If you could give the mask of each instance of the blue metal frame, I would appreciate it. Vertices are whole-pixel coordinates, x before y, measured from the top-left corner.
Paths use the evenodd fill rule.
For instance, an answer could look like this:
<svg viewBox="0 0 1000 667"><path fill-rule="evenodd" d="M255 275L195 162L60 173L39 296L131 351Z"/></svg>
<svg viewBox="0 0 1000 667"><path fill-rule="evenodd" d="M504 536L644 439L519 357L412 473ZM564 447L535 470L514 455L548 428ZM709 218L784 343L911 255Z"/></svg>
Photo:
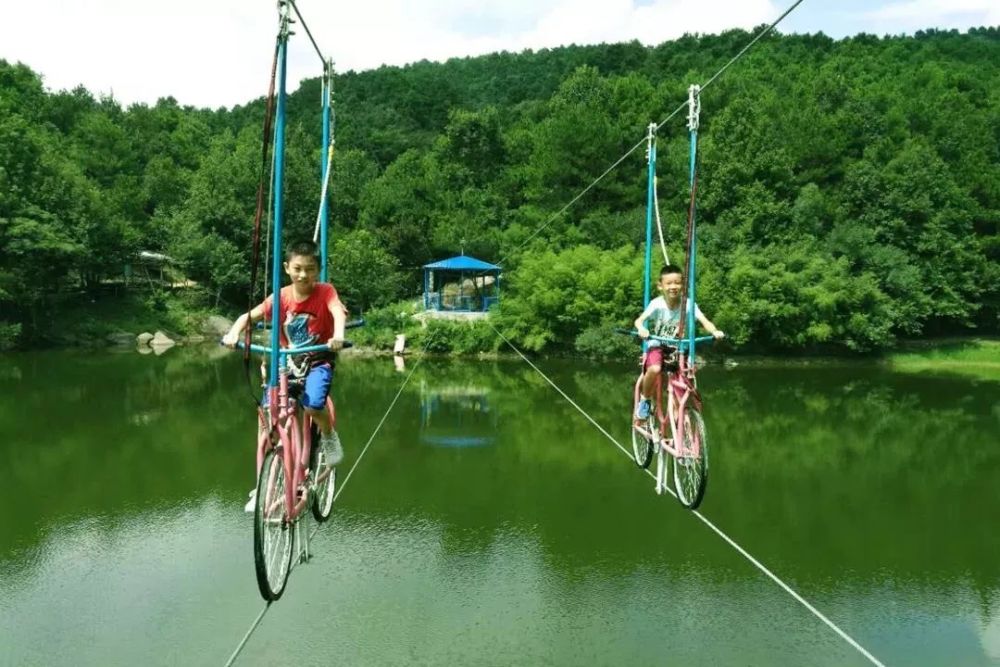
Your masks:
<svg viewBox="0 0 1000 667"><path fill-rule="evenodd" d="M321 183L326 183L329 158L329 153L331 149L331 106L332 84L332 63L327 63L323 86L322 144L321 161ZM319 241L321 258L320 277L320 282L328 282L328 230L329 198L327 190L322 198L320 205L320 216L321 220Z"/></svg>
<svg viewBox="0 0 1000 667"><path fill-rule="evenodd" d="M268 386L273 388L278 386L280 339L280 298L282 259L283 185L285 154L285 128L287 64L287 50L289 18L289 5L287 0L279 0L280 24L278 39L278 59L279 81L278 88L275 136L274 197L273 216L274 224L272 242L272 302L270 346L271 350L268 379Z"/></svg>
<svg viewBox="0 0 1000 667"><path fill-rule="evenodd" d="M651 276L652 254L652 226L655 202L655 176L656 148L653 133L655 125L651 124L649 128L647 191L646 240L644 278L644 310L648 305L651 299Z"/></svg>
<svg viewBox="0 0 1000 667"><path fill-rule="evenodd" d="M696 306L695 291L696 245L696 196L691 202L691 245L688 260L688 298L690 306L687 310L686 337L689 342L690 358L695 359L695 344L696 338L695 319L695 310ZM695 186L696 165L697 153L697 129L691 129L690 134L690 159L689 182L692 190Z"/></svg>
<svg viewBox="0 0 1000 667"><path fill-rule="evenodd" d="M646 240L644 270L644 302L643 311L648 306L651 298L652 242L652 226L655 204L655 180L656 158L656 147L654 135L656 125L651 123L648 129L648 156L646 230ZM648 346L648 342L643 340L642 348L645 353Z"/></svg>

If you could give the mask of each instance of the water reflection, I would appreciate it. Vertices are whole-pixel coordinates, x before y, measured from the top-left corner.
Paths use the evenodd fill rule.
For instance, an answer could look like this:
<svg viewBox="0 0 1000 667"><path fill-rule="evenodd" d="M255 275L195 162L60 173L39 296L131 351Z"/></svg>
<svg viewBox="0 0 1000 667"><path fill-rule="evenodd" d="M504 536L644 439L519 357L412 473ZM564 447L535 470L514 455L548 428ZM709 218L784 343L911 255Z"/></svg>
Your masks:
<svg viewBox="0 0 1000 667"><path fill-rule="evenodd" d="M1000 604L994 603L992 610L987 610L988 612L981 625L979 634L981 643L985 653L990 658L1000 662ZM1000 588L994 594L993 599L1000 603Z"/></svg>
<svg viewBox="0 0 1000 667"><path fill-rule="evenodd" d="M337 566L338 604L361 605L359 618L410 618L417 607L449 639L462 630L470 599L509 619L522 614L541 630L535 635L513 620L505 628L538 649L536 662L588 662L584 654L552 648L545 638L571 636L604 664L650 664L656 657L638 650L658 634L607 644L572 633L576 620L596 637L624 637L654 616L663 628L677 628L694 618L719 632L748 623L749 645L736 637L707 656L727 665L746 653L749 664L804 664L818 643L826 664L862 664L812 627L778 589L670 500L654 498L648 479L534 372L523 364L424 361L417 369L339 501L326 549ZM847 629L861 632L887 664L1000 664L998 499L999 459L998 383L902 376L874 366L815 369L707 369L700 375L713 458L705 514ZM203 594L169 572L181 560L185 576L207 587L219 568L227 572L210 595L228 600L253 589L246 522L240 510L253 470L253 398L237 357L211 348L175 350L163 357L85 353L19 355L0 373L0 447L7 463L0 498L0 561L7 575L0 585L1 612L44 626L44 609L66 609L97 594L88 574L105 562L120 562L134 582L155 565L178 589L159 593L164 606L176 608ZM404 378L384 359L344 358L333 386L349 466L378 424ZM627 442L632 367L603 367L544 361L545 371L623 444ZM776 627L801 631L805 649L775 649ZM213 539L243 560L238 568L205 556ZM81 577L70 589L50 585L71 560ZM498 626L491 625L465 637L473 647ZM425 655L427 662L446 662L443 650ZM52 405L59 405L66 419L52 419ZM181 538L197 525L198 540ZM173 626L179 639L194 630Z"/></svg>
<svg viewBox="0 0 1000 667"><path fill-rule="evenodd" d="M452 384L424 377L420 382L420 441L430 445L444 447L476 447L494 443L497 423L489 402L489 389L483 386Z"/></svg>

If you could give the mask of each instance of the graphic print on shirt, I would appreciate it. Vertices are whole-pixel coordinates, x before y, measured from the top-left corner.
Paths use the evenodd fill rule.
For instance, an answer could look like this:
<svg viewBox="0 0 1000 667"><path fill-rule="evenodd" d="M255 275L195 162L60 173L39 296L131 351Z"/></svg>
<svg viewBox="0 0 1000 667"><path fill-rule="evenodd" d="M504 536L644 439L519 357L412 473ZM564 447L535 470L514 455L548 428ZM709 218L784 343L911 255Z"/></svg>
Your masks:
<svg viewBox="0 0 1000 667"><path fill-rule="evenodd" d="M667 308L660 308L655 311L652 321L651 333L656 336L665 337L671 337L675 336L678 327L680 314L679 309L674 311Z"/></svg>
<svg viewBox="0 0 1000 667"><path fill-rule="evenodd" d="M654 336L671 338L676 337L679 328L681 311L679 303L676 309L670 309L663 297L657 297L650 302L647 311L648 315L646 319L650 333ZM650 347L660 347L660 342L655 340L648 343ZM695 306L695 317L702 315L699 307ZM690 299L687 306L690 307Z"/></svg>
<svg viewBox="0 0 1000 667"><path fill-rule="evenodd" d="M296 313L288 312L285 317L284 328L285 335L291 347L299 347L315 343L317 339L317 335L309 332L309 322L312 317L309 313Z"/></svg>

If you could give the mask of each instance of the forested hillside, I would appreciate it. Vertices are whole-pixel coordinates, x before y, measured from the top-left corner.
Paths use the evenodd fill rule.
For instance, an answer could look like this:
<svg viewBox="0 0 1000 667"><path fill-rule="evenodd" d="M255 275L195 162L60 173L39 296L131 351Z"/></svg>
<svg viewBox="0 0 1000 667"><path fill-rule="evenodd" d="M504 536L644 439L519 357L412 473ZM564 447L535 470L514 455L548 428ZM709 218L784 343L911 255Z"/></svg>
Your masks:
<svg viewBox="0 0 1000 667"><path fill-rule="evenodd" d="M901 337L998 331L1000 273L1000 28L983 28L966 33L931 31L906 37L770 35L703 95L699 188L699 303L739 348L884 350ZM499 321L516 341L533 350L598 347L607 328L631 322L641 307L641 261L645 216L645 156L640 149L534 239L523 241L641 139L649 122L662 120L686 98L687 85L704 81L751 39L750 32L732 31L716 36L689 36L651 48L634 43L510 53L341 74L335 80L337 127L332 184L332 276L353 309L366 310L413 297L420 288L419 265L459 251L505 264L505 292ZM47 92L39 72L0 60L0 342L44 342L46 314L70 300L120 287L124 270L143 251L168 255L197 288L185 287L193 304L231 310L245 304L256 188L259 177L263 99L216 111L180 107L168 94L156 106L118 104L83 90ZM319 200L319 79L307 81L289 99L286 201L288 237L310 236ZM682 113L659 131L659 197L672 255L679 258L687 193L687 137Z"/></svg>

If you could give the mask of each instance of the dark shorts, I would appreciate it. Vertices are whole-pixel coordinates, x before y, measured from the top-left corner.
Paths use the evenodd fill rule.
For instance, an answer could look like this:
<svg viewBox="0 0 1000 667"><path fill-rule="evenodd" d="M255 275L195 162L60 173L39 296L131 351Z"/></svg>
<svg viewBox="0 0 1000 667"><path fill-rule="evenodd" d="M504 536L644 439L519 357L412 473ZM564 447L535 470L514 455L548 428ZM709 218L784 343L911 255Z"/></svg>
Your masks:
<svg viewBox="0 0 1000 667"><path fill-rule="evenodd" d="M643 363L643 369L644 373L650 366L660 366L662 371L672 371L676 368L675 348L671 347L649 347L646 352Z"/></svg>

